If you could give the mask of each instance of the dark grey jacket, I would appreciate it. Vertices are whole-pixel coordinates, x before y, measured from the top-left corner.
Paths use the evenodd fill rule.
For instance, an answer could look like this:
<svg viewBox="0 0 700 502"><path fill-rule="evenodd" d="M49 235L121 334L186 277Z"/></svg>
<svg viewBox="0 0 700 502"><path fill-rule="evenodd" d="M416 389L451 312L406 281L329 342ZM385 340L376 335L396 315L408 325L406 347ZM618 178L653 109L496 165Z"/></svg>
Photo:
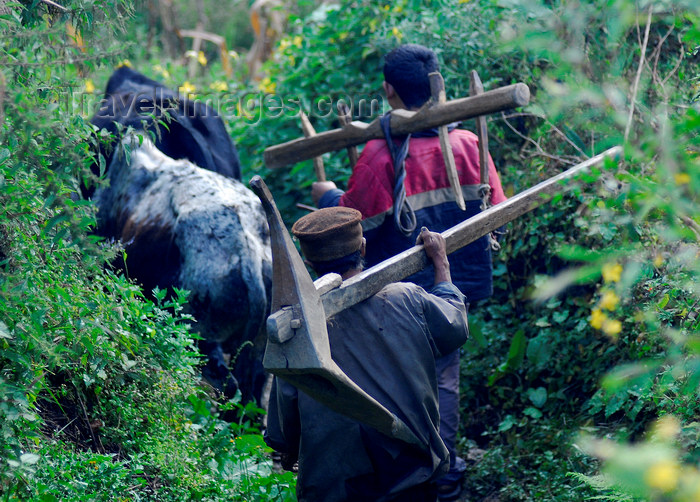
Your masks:
<svg viewBox="0 0 700 502"><path fill-rule="evenodd" d="M372 428L332 411L286 382L276 379L270 403L265 441L277 451L298 456L299 466L297 494L300 501L318 502L386 500L395 494L435 479L444 473L448 466L448 453L438 433L439 421L435 358L452 352L464 343L468 335L466 299L453 284L445 282L434 287L431 294L414 284L396 283L387 286L374 296L332 317L327 323L333 359L350 378L407 424L426 447L422 450L396 439L385 436Z"/></svg>

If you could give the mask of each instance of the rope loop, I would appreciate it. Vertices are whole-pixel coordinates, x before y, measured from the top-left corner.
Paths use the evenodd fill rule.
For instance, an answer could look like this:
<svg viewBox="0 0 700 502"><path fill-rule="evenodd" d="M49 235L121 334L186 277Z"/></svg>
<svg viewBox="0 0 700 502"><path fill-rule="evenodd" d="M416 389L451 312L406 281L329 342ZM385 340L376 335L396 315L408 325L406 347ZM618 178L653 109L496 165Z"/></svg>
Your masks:
<svg viewBox="0 0 700 502"><path fill-rule="evenodd" d="M482 211L488 209L490 205L491 188L489 184L480 184L478 188L478 193L480 200L481 198L481 203L480 208Z"/></svg>

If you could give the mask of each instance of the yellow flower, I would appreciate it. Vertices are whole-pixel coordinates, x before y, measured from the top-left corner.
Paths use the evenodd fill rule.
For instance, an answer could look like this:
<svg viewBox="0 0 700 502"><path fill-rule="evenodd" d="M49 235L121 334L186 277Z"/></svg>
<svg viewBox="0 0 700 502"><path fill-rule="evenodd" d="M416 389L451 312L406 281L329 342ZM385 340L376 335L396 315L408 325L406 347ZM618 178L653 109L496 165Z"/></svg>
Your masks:
<svg viewBox="0 0 700 502"><path fill-rule="evenodd" d="M590 323L593 328L597 329L601 329L604 323L607 319L607 315L597 308L592 310L591 315Z"/></svg>
<svg viewBox="0 0 700 502"><path fill-rule="evenodd" d="M659 252L654 258L653 263L656 268L659 268L664 264L663 257Z"/></svg>
<svg viewBox="0 0 700 502"><path fill-rule="evenodd" d="M90 79L86 79L84 83L85 87L85 92L89 94L93 94L95 91L95 86L92 80Z"/></svg>
<svg viewBox="0 0 700 502"><path fill-rule="evenodd" d="M386 11L389 11L390 10L390 6L388 5L384 5L383 9Z"/></svg>
<svg viewBox="0 0 700 502"><path fill-rule="evenodd" d="M644 478L647 485L653 488L658 489L664 492L670 492L677 486L680 475L680 470L678 464L675 462L667 460L662 460L651 466L645 473Z"/></svg>
<svg viewBox="0 0 700 502"><path fill-rule="evenodd" d="M119 68L123 66L128 66L126 67L132 68L133 66L129 60L127 59L120 61L117 66L117 68Z"/></svg>
<svg viewBox="0 0 700 502"><path fill-rule="evenodd" d="M619 302L619 298L614 291L606 291L600 301L601 308L612 311L616 308Z"/></svg>
<svg viewBox="0 0 700 502"><path fill-rule="evenodd" d="M393 11L397 13L399 13L403 12L403 7L400 5L398 5L394 7Z"/></svg>
<svg viewBox="0 0 700 502"><path fill-rule="evenodd" d="M621 265L617 263L606 263L602 268L602 272L603 278L605 282L617 282L620 280L622 271L623 269Z"/></svg>
<svg viewBox="0 0 700 502"><path fill-rule="evenodd" d="M622 323L618 320L613 320L607 319L603 321L602 330L606 335L613 336L619 334L622 328Z"/></svg>
<svg viewBox="0 0 700 502"><path fill-rule="evenodd" d="M678 173L673 176L677 185L680 185L689 184L691 180L690 175L686 173Z"/></svg>
<svg viewBox="0 0 700 502"><path fill-rule="evenodd" d="M206 66L207 62L207 59L203 51L199 51L197 56L197 60L202 66Z"/></svg>
<svg viewBox="0 0 700 502"><path fill-rule="evenodd" d="M259 89L264 92L270 94L274 93L276 89L276 83L272 82L270 78L271 77L265 77L259 84Z"/></svg>
<svg viewBox="0 0 700 502"><path fill-rule="evenodd" d="M210 88L216 91L220 92L224 92L228 90L228 85L226 82L222 81L215 81L210 84Z"/></svg>
<svg viewBox="0 0 700 502"><path fill-rule="evenodd" d="M397 27L393 27L392 30L392 34L399 40L401 40L403 36L399 29Z"/></svg>
<svg viewBox="0 0 700 502"><path fill-rule="evenodd" d="M679 421L674 415L665 415L656 422L654 426L654 430L657 436L665 440L670 440L677 436L680 431L681 426Z"/></svg>
<svg viewBox="0 0 700 502"><path fill-rule="evenodd" d="M300 36L298 35L294 37L292 42L295 47L301 48L302 46L303 38Z"/></svg>
<svg viewBox="0 0 700 502"><path fill-rule="evenodd" d="M185 81L182 86L179 87L179 92L182 94L187 96L194 93L196 89L196 87L188 81Z"/></svg>
<svg viewBox="0 0 700 502"><path fill-rule="evenodd" d="M279 47L278 49L281 53L291 45L291 43L289 39L285 38L286 39L282 39L279 43Z"/></svg>
<svg viewBox="0 0 700 502"><path fill-rule="evenodd" d="M459 5L467 3L471 0L459 0L459 4L461 4Z"/></svg>
<svg viewBox="0 0 700 502"><path fill-rule="evenodd" d="M159 64L156 64L153 68L154 71L160 74L165 78L169 78L170 76L169 72L164 67Z"/></svg>

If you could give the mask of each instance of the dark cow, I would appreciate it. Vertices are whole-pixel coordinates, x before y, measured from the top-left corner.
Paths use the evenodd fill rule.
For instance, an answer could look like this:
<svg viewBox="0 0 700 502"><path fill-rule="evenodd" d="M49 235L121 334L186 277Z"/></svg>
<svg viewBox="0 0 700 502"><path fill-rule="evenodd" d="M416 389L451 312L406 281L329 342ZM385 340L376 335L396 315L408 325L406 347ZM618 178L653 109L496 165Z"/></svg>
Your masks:
<svg viewBox="0 0 700 502"><path fill-rule="evenodd" d="M149 292L156 286L164 289L174 287L189 290L188 310L196 320L193 328L204 338L199 347L209 357L204 372L205 378L229 395L239 387L245 400L260 398L265 378L261 363L271 278L271 256L266 218L257 197L241 183L238 156L220 118L211 110L198 103L182 101L161 85L123 66L110 78L104 102L92 122L115 133L115 139L104 150L108 162L107 183L90 194L98 207L98 234L122 241L126 253L125 271ZM152 116L143 112L149 96L156 109L155 116L163 117L161 107L168 108L168 127L159 129L154 144L143 130L155 127ZM224 353L237 355L232 378ZM133 127L138 133L123 135L117 124Z"/></svg>
<svg viewBox="0 0 700 502"><path fill-rule="evenodd" d="M222 120L212 108L198 101L193 101L179 95L156 81L150 79L125 65L115 71L108 81L104 98L91 122L101 129L105 129L113 133L114 139L110 145L103 147L102 152L109 161L113 147L120 138L121 132L130 125L134 130L149 130L157 148L173 159L186 158L199 167L236 179L240 179L241 169L238 154Z"/></svg>

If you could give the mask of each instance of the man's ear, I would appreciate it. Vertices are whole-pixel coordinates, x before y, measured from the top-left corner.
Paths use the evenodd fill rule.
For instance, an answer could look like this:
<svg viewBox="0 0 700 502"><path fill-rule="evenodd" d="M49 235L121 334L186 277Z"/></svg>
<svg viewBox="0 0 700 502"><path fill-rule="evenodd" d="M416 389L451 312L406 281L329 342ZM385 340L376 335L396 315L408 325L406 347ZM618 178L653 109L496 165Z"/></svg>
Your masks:
<svg viewBox="0 0 700 502"><path fill-rule="evenodd" d="M404 103L395 88L388 82L384 81L382 85L389 104L393 109L407 109Z"/></svg>
<svg viewBox="0 0 700 502"><path fill-rule="evenodd" d="M363 237L361 242L360 253L363 258L365 257L366 251L366 239Z"/></svg>
<svg viewBox="0 0 700 502"><path fill-rule="evenodd" d="M383 81L382 85L385 93L387 97L387 99L391 99L398 95L397 94L395 88L389 83L385 81Z"/></svg>

